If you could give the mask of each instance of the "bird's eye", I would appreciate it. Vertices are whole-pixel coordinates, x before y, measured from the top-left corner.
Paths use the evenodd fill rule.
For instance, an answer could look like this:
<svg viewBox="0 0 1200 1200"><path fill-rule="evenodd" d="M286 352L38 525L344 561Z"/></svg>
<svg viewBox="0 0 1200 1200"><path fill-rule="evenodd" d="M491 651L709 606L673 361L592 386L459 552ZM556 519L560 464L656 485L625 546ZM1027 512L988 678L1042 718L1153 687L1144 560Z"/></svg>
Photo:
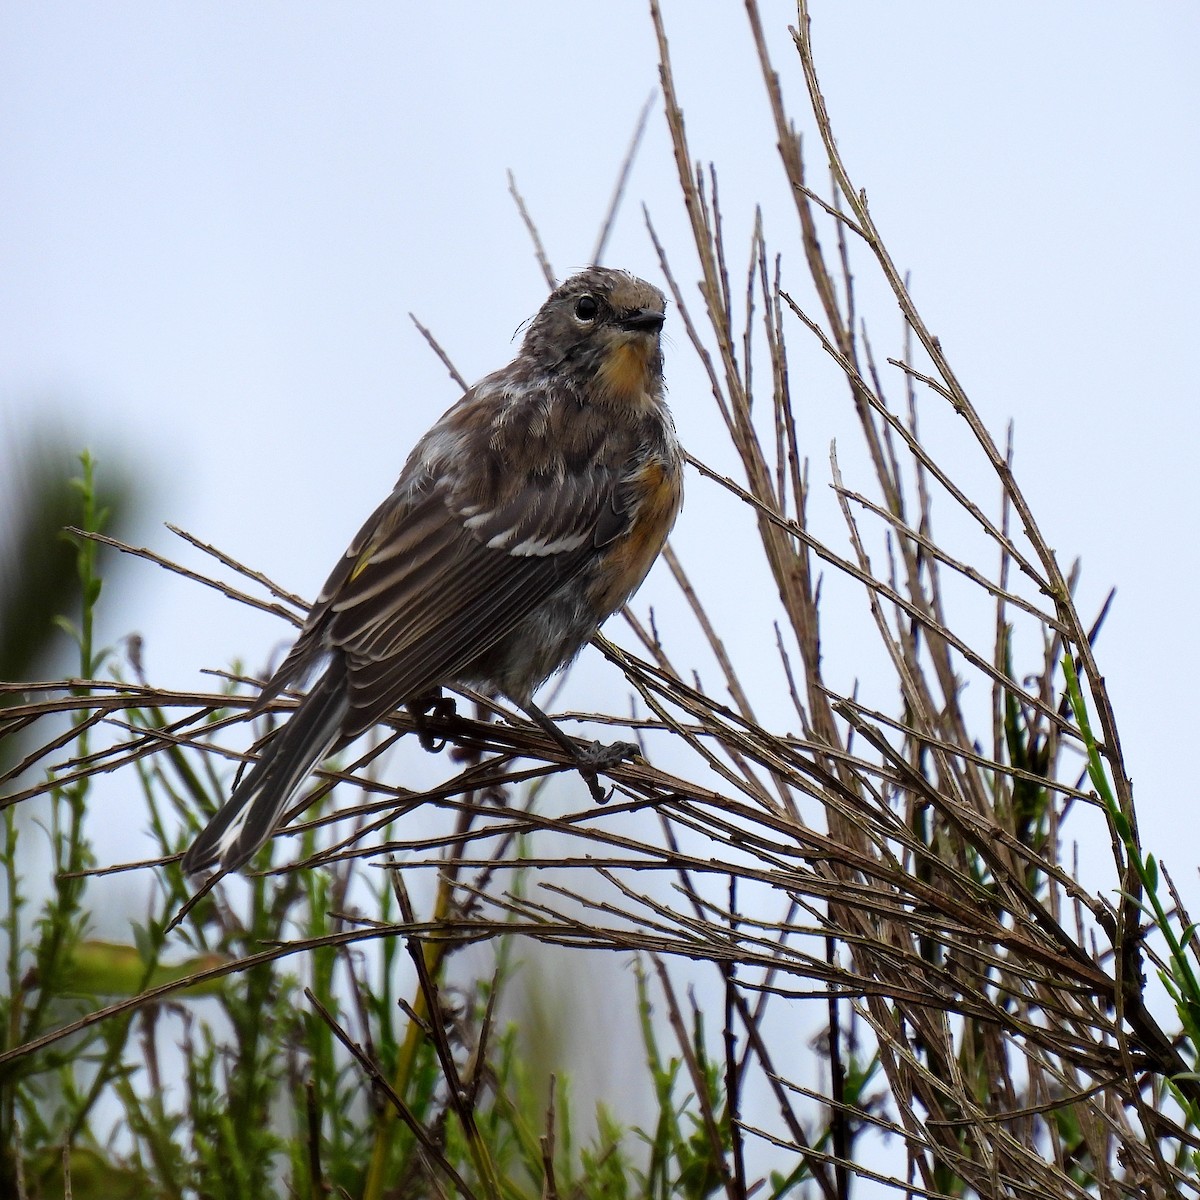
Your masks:
<svg viewBox="0 0 1200 1200"><path fill-rule="evenodd" d="M578 320L591 323L598 316L599 308L597 300L592 295L584 295L577 300L575 307L575 315Z"/></svg>

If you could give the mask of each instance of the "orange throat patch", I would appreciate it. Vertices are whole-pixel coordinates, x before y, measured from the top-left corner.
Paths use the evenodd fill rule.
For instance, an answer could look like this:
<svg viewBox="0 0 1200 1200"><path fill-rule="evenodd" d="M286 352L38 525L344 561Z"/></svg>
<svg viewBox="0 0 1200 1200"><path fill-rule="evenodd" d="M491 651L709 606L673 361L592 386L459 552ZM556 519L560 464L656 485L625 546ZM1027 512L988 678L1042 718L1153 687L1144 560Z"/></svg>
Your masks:
<svg viewBox="0 0 1200 1200"><path fill-rule="evenodd" d="M613 346L605 356L598 370L599 382L602 390L614 399L632 401L638 399L648 391L650 364L653 353L653 344L650 339L635 336L625 339Z"/></svg>

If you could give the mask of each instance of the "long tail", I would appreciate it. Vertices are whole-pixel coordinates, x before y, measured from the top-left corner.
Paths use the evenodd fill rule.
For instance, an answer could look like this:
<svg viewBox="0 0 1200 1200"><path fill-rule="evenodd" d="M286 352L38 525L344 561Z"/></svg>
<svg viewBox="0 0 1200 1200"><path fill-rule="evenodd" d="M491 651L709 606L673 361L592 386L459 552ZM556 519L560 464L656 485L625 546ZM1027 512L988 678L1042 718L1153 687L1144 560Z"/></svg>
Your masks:
<svg viewBox="0 0 1200 1200"><path fill-rule="evenodd" d="M290 718L266 746L258 760L186 853L181 863L185 874L195 874L219 863L222 872L235 871L245 864L269 837L300 786L338 740L349 706L343 664L335 661L313 687Z"/></svg>

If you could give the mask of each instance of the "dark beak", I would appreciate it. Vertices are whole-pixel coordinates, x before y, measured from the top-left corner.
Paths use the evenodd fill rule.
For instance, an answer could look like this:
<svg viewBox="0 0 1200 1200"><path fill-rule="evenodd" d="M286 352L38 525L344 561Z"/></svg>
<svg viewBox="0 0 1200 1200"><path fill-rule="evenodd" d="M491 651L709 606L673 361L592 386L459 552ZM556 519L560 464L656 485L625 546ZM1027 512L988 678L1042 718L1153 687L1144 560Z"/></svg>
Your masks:
<svg viewBox="0 0 1200 1200"><path fill-rule="evenodd" d="M621 318L619 324L621 328L633 332L658 333L662 329L665 319L665 313L654 309L645 308L636 310Z"/></svg>

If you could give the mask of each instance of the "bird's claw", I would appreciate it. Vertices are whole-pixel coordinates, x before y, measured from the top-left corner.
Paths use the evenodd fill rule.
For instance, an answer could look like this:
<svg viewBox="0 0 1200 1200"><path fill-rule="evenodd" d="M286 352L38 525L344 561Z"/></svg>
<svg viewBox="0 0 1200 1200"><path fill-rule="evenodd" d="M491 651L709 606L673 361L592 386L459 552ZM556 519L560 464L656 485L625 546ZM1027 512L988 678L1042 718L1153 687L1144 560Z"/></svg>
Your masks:
<svg viewBox="0 0 1200 1200"><path fill-rule="evenodd" d="M627 760L640 756L640 747L635 744L626 742L617 742L609 744L594 741L591 745L581 750L578 755L578 768L595 802L602 805L607 803L615 790L615 786L605 789L598 780L598 772L608 770Z"/></svg>

